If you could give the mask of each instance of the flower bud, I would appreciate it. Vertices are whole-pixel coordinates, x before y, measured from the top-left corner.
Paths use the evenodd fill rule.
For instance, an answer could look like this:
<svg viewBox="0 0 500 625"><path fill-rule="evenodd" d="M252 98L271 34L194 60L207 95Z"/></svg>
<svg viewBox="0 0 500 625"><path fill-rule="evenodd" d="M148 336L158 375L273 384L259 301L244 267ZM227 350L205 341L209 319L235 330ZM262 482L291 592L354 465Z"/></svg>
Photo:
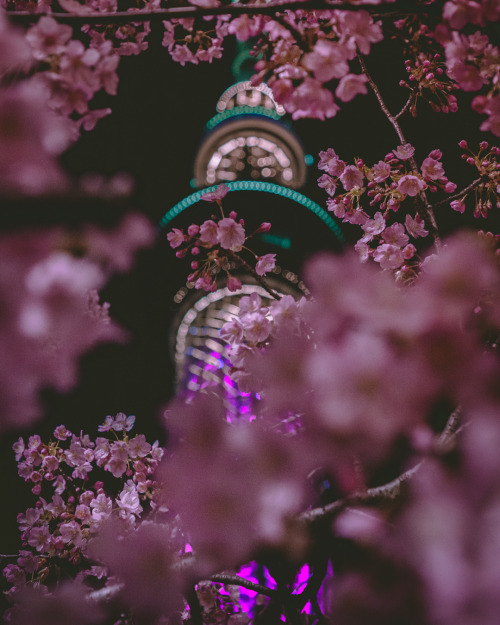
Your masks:
<svg viewBox="0 0 500 625"><path fill-rule="evenodd" d="M267 232L271 229L271 223L267 222L262 222L256 232L258 233L262 233Z"/></svg>

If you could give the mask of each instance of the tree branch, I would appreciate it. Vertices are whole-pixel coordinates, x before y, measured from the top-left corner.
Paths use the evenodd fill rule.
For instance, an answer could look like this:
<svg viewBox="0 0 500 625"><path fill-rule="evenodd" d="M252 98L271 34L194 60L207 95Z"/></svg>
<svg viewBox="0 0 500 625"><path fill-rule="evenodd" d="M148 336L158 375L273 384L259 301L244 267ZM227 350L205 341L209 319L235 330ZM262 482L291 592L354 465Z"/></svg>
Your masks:
<svg viewBox="0 0 500 625"><path fill-rule="evenodd" d="M242 258L234 252L230 252L230 256L234 261L239 263L244 269L248 271L263 288L275 299L279 301L281 297L276 291L269 286L262 276L256 273L252 266Z"/></svg>
<svg viewBox="0 0 500 625"><path fill-rule="evenodd" d="M459 192L457 192L450 196L433 204L434 207L440 206L448 203L456 199L462 198L469 193L479 186L483 181L482 177L475 180L470 184Z"/></svg>
<svg viewBox="0 0 500 625"><path fill-rule="evenodd" d="M159 21L166 19L186 18L198 15L206 16L227 15L233 16L246 15L273 15L277 10L281 11L298 9L303 10L330 10L357 11L362 9L377 16L390 15L400 15L427 12L429 8L413 2L399 2L385 5L361 4L354 4L347 2L329 2L325 0L286 0L282 2L275 0L265 4L243 4L239 2L214 7L180 6L170 7L153 11L149 10L142 11L138 10L111 13L107 12L100 13L92 11L80 14L57 12L46 13L40 12L35 13L27 11L8 11L11 19L17 23L31 23L37 21L44 15L49 15L63 23L86 24L108 24L149 21Z"/></svg>
<svg viewBox="0 0 500 625"><path fill-rule="evenodd" d="M359 61L362 71L365 75L374 93L383 112L393 127L400 141L401 145L408 143L406 139L396 117L391 114L379 90L377 85L369 73L362 55L358 52L357 57ZM432 234L436 247L440 246L440 239L439 232L432 206L429 204L425 190L418 194L417 210L419 214L426 222ZM412 168L416 171L419 168L413 156L409 160Z"/></svg>
<svg viewBox="0 0 500 625"><path fill-rule="evenodd" d="M358 504L374 502L378 500L393 500L400 495L402 486L411 479L413 475L417 472L425 460L421 460L416 465L393 480L383 485L361 491L357 491L343 499L340 499L324 506L308 510L298 515L297 519L308 524L317 522L324 519L333 518L347 507ZM451 413L443 430L437 439L433 451L440 453L447 451L461 424L463 416L460 405Z"/></svg>
<svg viewBox="0 0 500 625"><path fill-rule="evenodd" d="M394 120L398 120L408 109L411 105L412 102L414 98L414 94L412 93L403 107L394 117Z"/></svg>
<svg viewBox="0 0 500 625"><path fill-rule="evenodd" d="M227 585L233 585L242 587L256 592L259 594L273 598L279 598L280 594L278 590L269 588L269 587L253 582L237 575L233 575L225 573L216 574L207 579L210 581Z"/></svg>

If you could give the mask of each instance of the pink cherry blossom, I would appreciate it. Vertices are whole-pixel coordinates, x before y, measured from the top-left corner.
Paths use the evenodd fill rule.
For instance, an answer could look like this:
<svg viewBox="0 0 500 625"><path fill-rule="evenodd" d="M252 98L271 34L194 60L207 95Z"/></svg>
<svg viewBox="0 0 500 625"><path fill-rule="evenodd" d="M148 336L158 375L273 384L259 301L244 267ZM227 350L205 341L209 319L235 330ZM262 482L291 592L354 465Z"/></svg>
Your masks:
<svg viewBox="0 0 500 625"><path fill-rule="evenodd" d="M315 78L324 83L329 81L334 78L341 78L347 74L349 68L344 49L336 43L323 39L319 39L316 43L312 51L304 56L303 61L304 66L313 73Z"/></svg>
<svg viewBox="0 0 500 625"><path fill-rule="evenodd" d="M385 229L382 234L382 239L387 243L399 247L403 247L407 244L409 239L407 234L405 233L403 225L397 222L390 226Z"/></svg>
<svg viewBox="0 0 500 625"><path fill-rule="evenodd" d="M203 290L209 292L215 291L216 287L215 283L209 275L203 274L196 280L195 285L195 289Z"/></svg>
<svg viewBox="0 0 500 625"><path fill-rule="evenodd" d="M331 176L327 174L323 174L318 180L318 186L324 189L329 195L333 197L336 191L336 184L335 180Z"/></svg>
<svg viewBox="0 0 500 625"><path fill-rule="evenodd" d="M367 79L365 75L347 74L341 78L335 92L336 97L343 102L350 102L357 94L366 94L368 91L366 85Z"/></svg>
<svg viewBox="0 0 500 625"><path fill-rule="evenodd" d="M403 263L405 259L405 254L398 245L385 243L379 245L375 250L373 254L373 259L380 264L382 269L391 269L391 270L399 268Z"/></svg>
<svg viewBox="0 0 500 625"><path fill-rule="evenodd" d="M422 173L425 179L430 180L437 180L444 177L445 174L443 166L441 162L432 158L428 157L423 162L421 168Z"/></svg>
<svg viewBox="0 0 500 625"><path fill-rule="evenodd" d="M271 323L269 319L259 312L255 312L251 313L247 313L241 317L241 322L243 329L245 338L252 343L258 343L264 341L268 338L271 331Z"/></svg>
<svg viewBox="0 0 500 625"><path fill-rule="evenodd" d="M217 239L223 249L228 249L232 251L240 251L245 241L246 237L244 229L242 225L231 218L227 217L220 220L217 226Z"/></svg>
<svg viewBox="0 0 500 625"><path fill-rule="evenodd" d="M119 508L119 516L126 519L133 515L137 516L141 513L143 509L141 505L139 496L136 486L132 480L128 480L125 486L116 500L116 502Z"/></svg>
<svg viewBox="0 0 500 625"><path fill-rule="evenodd" d="M263 304L262 299L254 290L249 296L245 296L240 299L239 304L239 308L241 313L245 313L256 312L262 309Z"/></svg>
<svg viewBox="0 0 500 625"><path fill-rule="evenodd" d="M225 323L222 327L219 332L219 336L230 344L232 345L236 345L242 341L244 333L243 332L243 327L241 323L238 319L234 319Z"/></svg>
<svg viewBox="0 0 500 625"><path fill-rule="evenodd" d="M428 236L429 232L425 228L425 224L423 219L417 213L414 219L408 213L405 218L405 224L407 231L409 235L415 238Z"/></svg>
<svg viewBox="0 0 500 625"><path fill-rule="evenodd" d="M277 328L298 329L301 319L301 313L299 303L290 295L283 295L280 300L272 302L270 306L270 313Z"/></svg>
<svg viewBox="0 0 500 625"><path fill-rule="evenodd" d="M260 33L264 24L264 18L261 16L253 16L243 15L232 20L229 25L228 32L235 35L238 41L246 41L250 38L255 36Z"/></svg>
<svg viewBox="0 0 500 625"><path fill-rule="evenodd" d="M377 212L373 218L366 221L362 226L362 228L366 235L362 240L368 241L385 230L386 224L383 214L381 212Z"/></svg>
<svg viewBox="0 0 500 625"><path fill-rule="evenodd" d="M66 45L72 35L72 29L69 25L60 24L50 16L42 16L36 25L30 28L26 36L26 38L33 48L34 57L39 60L43 60L47 57L54 54L59 54L64 51Z"/></svg>
<svg viewBox="0 0 500 625"><path fill-rule="evenodd" d="M217 223L212 220L206 220L200 227L200 240L205 243L210 243L214 245L218 243L218 230Z"/></svg>
<svg viewBox="0 0 500 625"><path fill-rule="evenodd" d="M455 200L451 202L450 203L451 208L456 211L463 214L466 208L466 205L463 199L458 199L460 200Z"/></svg>
<svg viewBox="0 0 500 625"><path fill-rule="evenodd" d="M306 78L298 87L292 90L291 87L286 97L276 98L292 115L293 120L310 117L323 120L335 116L339 110L339 106L335 103L331 91L323 88L321 81L311 78ZM275 89L275 83L273 83L273 93Z"/></svg>
<svg viewBox="0 0 500 625"><path fill-rule="evenodd" d="M414 197L423 190L427 188L426 184L422 179L415 175L411 174L408 174L401 177L398 182L398 190L401 194L405 195L409 195L410 197Z"/></svg>
<svg viewBox="0 0 500 625"><path fill-rule="evenodd" d="M242 281L237 278L233 276L229 275L227 279L227 287L231 292L235 292L241 289L242 285Z"/></svg>
<svg viewBox="0 0 500 625"><path fill-rule="evenodd" d="M380 161L373 166L374 180L379 183L384 181L389 177L391 172L391 168L389 164L384 161Z"/></svg>
<svg viewBox="0 0 500 625"><path fill-rule="evenodd" d="M255 269L256 273L262 276L274 269L276 262L276 254L266 254L258 259Z"/></svg>
<svg viewBox="0 0 500 625"><path fill-rule="evenodd" d="M407 143L399 146L393 150L394 155L401 160L407 160L413 156L415 149L411 144Z"/></svg>
<svg viewBox="0 0 500 625"><path fill-rule="evenodd" d="M351 45L354 49L351 54L352 59L355 55L355 48L358 47L361 53L367 55L370 51L371 44L379 42L383 39L383 33L380 23L375 23L368 12L361 10L356 12L348 11L340 12L342 28L342 39L345 46Z"/></svg>
<svg viewBox="0 0 500 625"><path fill-rule="evenodd" d="M345 190L349 191L356 187L361 188L363 184L364 177L362 172L354 165L346 166L343 172L340 177L340 180L343 185Z"/></svg>
<svg viewBox="0 0 500 625"><path fill-rule="evenodd" d="M320 159L318 166L319 169L325 171L332 176L339 177L342 173L345 167L345 163L341 160L332 148L328 148L326 151L322 151L319 153Z"/></svg>
<svg viewBox="0 0 500 625"><path fill-rule="evenodd" d="M172 248L175 249L179 247L183 244L185 240L185 236L182 230L177 228L173 228L167 235L167 239L168 239Z"/></svg>
<svg viewBox="0 0 500 625"><path fill-rule="evenodd" d="M214 191L204 193L201 197L201 199L208 202L219 201L223 199L227 195L229 188L223 183L219 185Z"/></svg>

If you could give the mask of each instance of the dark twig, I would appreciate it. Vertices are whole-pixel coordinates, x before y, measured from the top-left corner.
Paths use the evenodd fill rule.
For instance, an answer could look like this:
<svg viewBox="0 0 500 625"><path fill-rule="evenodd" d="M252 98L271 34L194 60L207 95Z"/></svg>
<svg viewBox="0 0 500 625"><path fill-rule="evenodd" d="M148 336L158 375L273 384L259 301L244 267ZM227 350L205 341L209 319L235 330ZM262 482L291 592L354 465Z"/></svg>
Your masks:
<svg viewBox="0 0 500 625"><path fill-rule="evenodd" d="M279 301L282 297L276 291L269 286L263 277L256 273L253 267L242 258L238 255L232 252L229 252L230 256L234 261L238 263L253 276L258 283L275 299Z"/></svg>
<svg viewBox="0 0 500 625"><path fill-rule="evenodd" d="M437 450L442 451L446 449L453 440L463 421L463 414L460 406L458 406L451 414L444 428L437 441Z"/></svg>
<svg viewBox="0 0 500 625"><path fill-rule="evenodd" d="M401 110L394 116L394 120L398 120L408 109L411 105L413 100L414 100L414 95L412 92L411 94L407 101Z"/></svg>
<svg viewBox="0 0 500 625"><path fill-rule="evenodd" d="M276 0L265 4L244 4L237 2L216 7L176 6L154 11L147 10L143 11L138 10L112 13L102 13L92 12L77 14L73 13L53 12L49 13L53 18L61 22L79 24L108 24L149 21L156 21L192 17L196 15L208 16L225 15L237 16L242 15L272 15L277 11L293 10L297 9L306 10L329 10L357 11L362 9L380 17L387 15L391 16L427 12L429 8L413 2L399 2L392 4L374 6L370 4L365 5L340 2L336 3L323 0L288 0L281 2ZM36 13L25 11L9 11L12 20L18 23L31 23L39 20L45 13Z"/></svg>
<svg viewBox="0 0 500 625"><path fill-rule="evenodd" d="M456 199L462 198L472 191L478 187L483 183L484 179L479 177L466 187L459 192L457 192L450 196L433 204L434 207L440 206L448 203Z"/></svg>
<svg viewBox="0 0 500 625"><path fill-rule="evenodd" d="M373 503L382 500L394 500L400 495L402 486L411 479L425 461L423 459L413 467L386 484L354 493L348 496L321 507L310 509L298 515L297 519L308 524L335 517L348 507L353 505ZM437 439L433 451L439 453L447 451L460 426L462 419L461 407L457 407L450 415L443 430Z"/></svg>
<svg viewBox="0 0 500 625"><path fill-rule="evenodd" d="M271 598L279 598L280 594L276 589L272 589L260 584L251 581L237 575L233 575L225 573L217 574L210 577L208 581L230 585L239 586L256 592L261 595L267 596Z"/></svg>

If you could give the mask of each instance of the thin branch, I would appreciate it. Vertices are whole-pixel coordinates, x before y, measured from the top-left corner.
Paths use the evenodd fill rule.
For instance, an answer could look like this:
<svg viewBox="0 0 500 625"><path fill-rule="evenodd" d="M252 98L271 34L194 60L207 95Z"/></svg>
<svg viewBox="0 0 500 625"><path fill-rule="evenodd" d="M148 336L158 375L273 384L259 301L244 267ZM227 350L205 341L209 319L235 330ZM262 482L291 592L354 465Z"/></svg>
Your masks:
<svg viewBox="0 0 500 625"><path fill-rule="evenodd" d="M400 495L402 486L411 479L421 466L425 460L422 460L413 467L386 484L354 493L345 498L337 500L324 506L305 511L297 516L297 520L307 523L312 523L334 517L349 506L383 500L393 500ZM437 439L434 448L434 452L441 453L448 450L451 443L458 431L463 419L461 408L459 405L450 415L443 430Z"/></svg>
<svg viewBox="0 0 500 625"><path fill-rule="evenodd" d="M451 414L447 421L445 427L439 437L436 446L438 451L446 450L454 438L463 422L463 416L461 407L459 405Z"/></svg>
<svg viewBox="0 0 500 625"><path fill-rule="evenodd" d="M36 13L25 11L8 11L12 20L18 23L33 23L45 15L49 15L58 21L65 23L86 24L101 24L152 21L192 17L196 15L210 16L223 15L237 16L242 15L273 15L277 10L281 11L298 9L303 10L335 10L352 11L365 10L377 16L390 15L401 15L428 12L429 8L413 2L401 2L387 5L359 4L354 4L343 2L329 2L325 0L286 0L282 2L276 0L265 4L243 4L239 2L214 7L180 6L170 7L153 11L149 10L142 11L138 10L109 13L100 13L92 11L80 14L57 12L46 13L40 12Z"/></svg>
<svg viewBox="0 0 500 625"><path fill-rule="evenodd" d="M86 600L90 602L98 603L107 602L113 599L120 593L124 586L125 585L121 583L117 583L112 585L103 587L103 588L89 592L86 596Z"/></svg>
<svg viewBox="0 0 500 625"><path fill-rule="evenodd" d="M19 557L19 554L0 554L0 560L5 559L15 559Z"/></svg>
<svg viewBox="0 0 500 625"><path fill-rule="evenodd" d="M408 109L411 105L412 102L414 98L414 94L412 93L411 93L407 101L401 110L394 116L394 120L398 120Z"/></svg>
<svg viewBox="0 0 500 625"><path fill-rule="evenodd" d="M478 178L466 187L459 192L457 192L450 196L433 204L434 207L440 206L448 203L456 199L462 198L476 188L480 186L483 181L483 178Z"/></svg>
<svg viewBox="0 0 500 625"><path fill-rule="evenodd" d="M408 481L420 467L423 461L422 461L390 482L381 486L372 488L362 491L358 491L347 497L333 502L324 506L308 510L298 515L298 520L307 523L313 523L322 520L332 518L341 512L347 507L355 504L368 503L380 500L392 500L397 498L400 494L402 485Z"/></svg>
<svg viewBox="0 0 500 625"><path fill-rule="evenodd" d="M361 54L358 52L357 57L361 67L362 71L365 75L374 93L383 112L393 127L399 139L401 144L407 143L401 128L398 123L396 118L391 114L379 90L377 85L368 71L364 60Z"/></svg>
<svg viewBox="0 0 500 625"><path fill-rule="evenodd" d="M374 93L383 112L394 129L400 141L403 146L407 141L400 126L396 117L391 114L379 90L377 85L369 73L362 55L358 52L357 56L362 70L366 77ZM426 222L432 234L436 247L440 246L440 239L439 232L433 209L428 201L427 196L423 190L418 195L417 211ZM411 156L410 163L414 170L418 170L418 166L414 158Z"/></svg>
<svg viewBox="0 0 500 625"><path fill-rule="evenodd" d="M237 575L233 575L224 573L216 574L207 579L209 581L230 585L239 586L256 592L261 595L267 596L271 598L279 598L280 594L276 589L272 589L268 587L251 581Z"/></svg>
<svg viewBox="0 0 500 625"><path fill-rule="evenodd" d="M281 297L276 291L269 286L263 277L256 273L255 269L251 265L238 255L231 251L230 253L231 258L237 262L254 277L257 282L275 299L279 301Z"/></svg>

